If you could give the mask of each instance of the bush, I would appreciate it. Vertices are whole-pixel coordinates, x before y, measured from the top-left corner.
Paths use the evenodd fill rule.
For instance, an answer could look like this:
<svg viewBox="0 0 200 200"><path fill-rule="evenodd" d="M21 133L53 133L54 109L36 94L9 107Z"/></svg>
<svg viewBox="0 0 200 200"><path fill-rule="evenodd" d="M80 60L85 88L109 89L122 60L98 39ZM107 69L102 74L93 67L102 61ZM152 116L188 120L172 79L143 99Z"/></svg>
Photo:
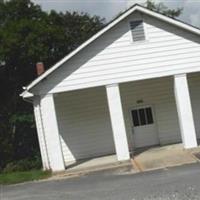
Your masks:
<svg viewBox="0 0 200 200"><path fill-rule="evenodd" d="M38 156L33 159L25 159L21 160L8 163L6 166L3 170L4 173L20 171L27 171L35 169L41 169L41 160L39 156Z"/></svg>
<svg viewBox="0 0 200 200"><path fill-rule="evenodd" d="M11 115L6 116L1 113L0 114L0 164L1 172L8 164L11 165L15 165L17 161L20 161L25 159L30 158L29 160L34 160L35 156L39 155L39 147L37 135L32 115L20 113L21 114ZM11 113L8 110L7 113Z"/></svg>

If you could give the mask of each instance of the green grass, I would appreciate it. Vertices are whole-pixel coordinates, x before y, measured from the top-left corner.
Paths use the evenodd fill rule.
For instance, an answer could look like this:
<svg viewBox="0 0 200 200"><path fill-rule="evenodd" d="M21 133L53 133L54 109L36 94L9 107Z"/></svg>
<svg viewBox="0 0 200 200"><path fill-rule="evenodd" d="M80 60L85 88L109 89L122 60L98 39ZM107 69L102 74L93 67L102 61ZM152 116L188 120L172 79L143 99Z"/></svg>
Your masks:
<svg viewBox="0 0 200 200"><path fill-rule="evenodd" d="M47 178L51 176L51 173L49 171L33 170L32 171L16 172L4 173L0 173L0 185L3 184L12 184L21 183L23 182L37 180Z"/></svg>

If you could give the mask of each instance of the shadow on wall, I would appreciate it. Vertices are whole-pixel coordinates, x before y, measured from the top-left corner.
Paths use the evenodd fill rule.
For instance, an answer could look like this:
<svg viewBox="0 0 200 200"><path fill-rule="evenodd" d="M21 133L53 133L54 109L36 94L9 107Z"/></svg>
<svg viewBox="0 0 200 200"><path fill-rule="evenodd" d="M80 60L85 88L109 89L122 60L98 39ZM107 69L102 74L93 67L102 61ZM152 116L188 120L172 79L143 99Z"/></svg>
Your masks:
<svg viewBox="0 0 200 200"><path fill-rule="evenodd" d="M61 136L61 140L64 159L66 164L73 161L97 157L114 153L115 151L111 125L107 103L105 87L99 87L90 89L75 91L59 94L55 98L55 104L60 135Z"/></svg>

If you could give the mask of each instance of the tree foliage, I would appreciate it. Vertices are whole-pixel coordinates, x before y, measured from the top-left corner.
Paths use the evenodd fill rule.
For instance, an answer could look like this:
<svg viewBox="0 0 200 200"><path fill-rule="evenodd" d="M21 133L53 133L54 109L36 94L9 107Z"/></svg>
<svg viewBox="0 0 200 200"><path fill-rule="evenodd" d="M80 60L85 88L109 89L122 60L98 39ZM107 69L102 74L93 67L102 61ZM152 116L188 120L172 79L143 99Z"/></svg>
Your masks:
<svg viewBox="0 0 200 200"><path fill-rule="evenodd" d="M151 0L147 0L146 5L148 9L149 7L149 9L163 14L170 17L174 18L180 16L183 10L183 8L171 9L168 8L165 4L161 2L159 3L155 3L155 2Z"/></svg>
<svg viewBox="0 0 200 200"><path fill-rule="evenodd" d="M172 9L168 8L165 4L161 2L159 3L155 3L155 1L151 0L147 0L144 4L146 5L144 6L151 10L160 13L169 17L174 18L178 17L182 14L183 8ZM114 17L112 21L113 21L120 16L125 12L126 12L126 11L118 13L115 17Z"/></svg>
<svg viewBox="0 0 200 200"><path fill-rule="evenodd" d="M36 77L35 68L35 63L39 61L44 62L46 69L53 65L56 62L78 46L104 26L105 20L97 16L91 16L86 13L71 12L59 13L52 11L48 13L41 10L40 6L36 5L29 0L11 0L9 1L0 1L0 89L1 93L0 104L0 168L5 166L6 163L11 161L33 156L38 152L37 138L32 113L32 105L23 101L19 95L22 91L22 86L26 85Z"/></svg>

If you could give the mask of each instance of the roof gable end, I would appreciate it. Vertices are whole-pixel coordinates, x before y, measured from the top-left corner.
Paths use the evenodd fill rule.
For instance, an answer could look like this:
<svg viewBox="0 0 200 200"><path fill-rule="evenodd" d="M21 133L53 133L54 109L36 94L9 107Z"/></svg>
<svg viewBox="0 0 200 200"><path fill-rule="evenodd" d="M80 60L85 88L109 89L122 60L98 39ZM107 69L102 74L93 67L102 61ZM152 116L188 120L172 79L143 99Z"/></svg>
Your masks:
<svg viewBox="0 0 200 200"><path fill-rule="evenodd" d="M36 79L30 84L26 87L24 89L26 90L20 95L26 98L26 94L29 90L35 86L41 81L56 70L58 68L61 66L71 58L77 54L91 43L101 36L102 35L120 22L134 12L137 11L141 12L145 14L149 15L166 22L174 25L185 30L189 31L198 35L200 35L200 29L197 28L182 22L153 11L150 10L137 4L136 4L110 23L104 28L89 39L81 45L76 49L62 59L57 63Z"/></svg>

